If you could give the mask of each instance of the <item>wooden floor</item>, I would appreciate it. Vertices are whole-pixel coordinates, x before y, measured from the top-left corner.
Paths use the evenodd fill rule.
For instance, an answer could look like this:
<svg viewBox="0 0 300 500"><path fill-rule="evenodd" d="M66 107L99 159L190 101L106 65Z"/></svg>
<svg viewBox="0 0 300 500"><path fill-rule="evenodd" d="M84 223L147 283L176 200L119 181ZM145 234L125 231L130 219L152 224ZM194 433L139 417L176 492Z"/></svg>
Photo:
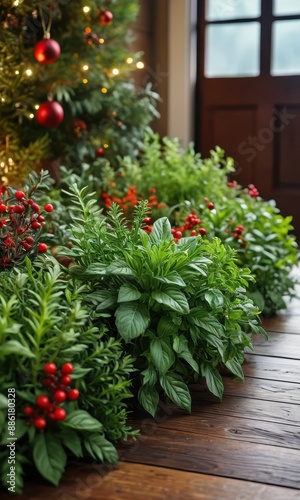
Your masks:
<svg viewBox="0 0 300 500"><path fill-rule="evenodd" d="M162 405L155 421L144 414L131 423L142 430L137 442L121 444L119 449L121 461L118 467L72 464L66 473L60 487L56 489L42 482L28 484L23 495L17 498L24 500L79 500L83 499L98 500L179 500L200 499L223 500L275 500L300 499L300 301L294 300L286 312L274 318L264 320L264 325L269 334L269 341L265 341L262 337L255 339L255 355L247 355L244 367L245 383L234 382L230 376L225 376L225 395L221 403L201 385L192 387L193 403L193 413L189 415L170 404ZM4 494L3 500L9 498Z"/></svg>

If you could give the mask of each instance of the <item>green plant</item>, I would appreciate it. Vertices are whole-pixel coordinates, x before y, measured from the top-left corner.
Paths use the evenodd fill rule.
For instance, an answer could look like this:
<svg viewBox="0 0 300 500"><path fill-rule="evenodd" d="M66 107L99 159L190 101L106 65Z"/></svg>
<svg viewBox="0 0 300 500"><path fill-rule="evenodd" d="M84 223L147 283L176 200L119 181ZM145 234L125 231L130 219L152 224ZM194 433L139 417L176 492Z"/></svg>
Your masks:
<svg viewBox="0 0 300 500"><path fill-rule="evenodd" d="M86 306L82 304L81 298L86 289L69 280L62 279L60 265L51 257L38 257L33 265L27 257L23 267L0 273L0 358L1 362L0 389L0 464L1 480L4 486L17 493L22 491L24 470L29 465L35 467L39 473L56 486L64 471L68 455L79 457L90 457L98 461L117 462L117 452L112 442L133 433L126 423L126 408L124 400L130 396L130 375L133 369L131 356L123 355L120 341L107 334L107 330L100 321L96 327L91 323ZM7 484L8 476L12 469L15 471L13 485ZM6 444L16 443L12 451ZM10 437L18 438L11 442Z"/></svg>
<svg viewBox="0 0 300 500"><path fill-rule="evenodd" d="M247 296L245 289L253 278L248 269L239 269L235 263L235 251L222 245L218 238L210 242L200 237L183 238L175 244L168 219L162 218L156 221L150 234L143 229L148 215L147 201L139 204L129 228L125 222L120 208L114 203L106 218L95 208L95 200L85 197L85 190L80 190L75 186L71 194L76 211L73 215L72 236L73 249L63 252L73 256L78 264L69 268L69 273L75 278L83 281L90 286L90 292L84 298L90 304L91 318L102 321L104 317L123 340L126 351L136 357L135 365L140 374L138 398L140 402L147 411L154 415L161 390L180 407L190 411L191 403L188 383L205 377L209 389L218 397L222 397L223 385L218 369L222 363L239 378L243 379L242 365L245 348L252 349L250 334L265 333L259 324L258 310Z"/></svg>

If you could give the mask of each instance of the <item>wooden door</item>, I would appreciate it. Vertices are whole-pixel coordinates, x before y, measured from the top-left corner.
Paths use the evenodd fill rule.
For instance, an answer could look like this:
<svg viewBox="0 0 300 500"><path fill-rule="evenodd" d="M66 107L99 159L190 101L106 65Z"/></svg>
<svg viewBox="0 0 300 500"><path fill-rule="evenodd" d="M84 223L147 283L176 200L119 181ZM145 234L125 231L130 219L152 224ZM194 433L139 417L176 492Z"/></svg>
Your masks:
<svg viewBox="0 0 300 500"><path fill-rule="evenodd" d="M250 183L255 184L263 197L267 199L274 199L284 215L293 215L296 234L300 235L300 0L199 0L199 31L198 94L197 117L198 129L196 143L203 156L209 155L209 150L218 145L236 160L236 180L245 187Z"/></svg>

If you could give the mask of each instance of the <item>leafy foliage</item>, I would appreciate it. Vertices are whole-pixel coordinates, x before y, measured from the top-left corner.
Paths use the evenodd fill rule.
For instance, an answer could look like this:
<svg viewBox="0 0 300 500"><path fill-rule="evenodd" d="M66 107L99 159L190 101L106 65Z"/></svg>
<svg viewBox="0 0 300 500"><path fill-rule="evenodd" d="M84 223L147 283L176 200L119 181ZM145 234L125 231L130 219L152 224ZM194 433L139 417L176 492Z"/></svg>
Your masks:
<svg viewBox="0 0 300 500"><path fill-rule="evenodd" d="M219 239L183 238L176 244L171 233L171 227L167 218L157 219L149 236L141 227L147 212L147 201L138 206L130 228L126 225L120 209L115 204L105 218L97 209L96 201L85 196L85 190L80 190L75 186L72 195L73 205L78 208L73 214L72 236L73 248L65 253L74 257L78 264L69 268L70 275L85 282L90 288L90 293L85 295L85 301L90 304L92 319L101 321L105 319L124 341L125 349L136 358L136 367L140 373L139 401L147 411L154 415L161 390L177 405L190 411L191 401L187 383L205 377L209 389L218 397L222 397L223 385L218 370L220 364L225 364L237 377L242 378L241 365L245 348L252 349L250 334L265 333L259 324L258 310L247 296L245 289L253 278L248 269L239 269L235 263L235 251L223 246Z"/></svg>
<svg viewBox="0 0 300 500"><path fill-rule="evenodd" d="M0 273L0 359L1 363L0 388L0 470L2 482L6 487L9 450L7 446L9 434L7 400L9 389L15 391L15 430L18 448L16 468L17 476L16 493L22 490L25 464L34 465L42 476L57 486L63 473L69 454L79 457L89 456L98 461L117 462L117 453L112 442L134 433L126 424L126 412L125 399L130 397L130 375L133 370L132 357L123 354L120 341L107 334L107 330L100 321L96 327L91 323L86 306L82 304L82 295L86 294L85 287L62 279L60 265L52 258L40 258L33 265L27 257L24 267ZM43 387L43 368L46 362L54 362L59 366L66 362L74 366L72 377L76 388L80 391L79 400L62 403L68 417L61 421L48 421L45 429L40 431L24 413L26 405L33 405L39 395L50 395L48 386Z"/></svg>
<svg viewBox="0 0 300 500"><path fill-rule="evenodd" d="M218 146L209 158L203 159L196 153L191 144L186 150L182 150L177 139L161 138L150 131L146 138L144 152L139 161L134 161L129 158L124 158L118 171L102 178L103 188L111 197L115 194L121 198L130 185L134 184L141 198L147 199L149 186L155 187L157 197L165 207L161 209L153 208L152 215L153 220L166 214L175 229L182 230L184 237L191 234L186 228L185 219L189 214L197 215L201 223L193 229L199 231L200 225L210 240L215 236L219 237L223 243L238 251L237 265L249 267L256 278L255 283L251 283L248 293L265 315L270 315L287 306L282 297L289 297L294 295L295 280L290 277L291 268L299 262L295 237L290 233L293 229L291 217L283 217L273 201L266 201L261 198L255 187L244 189L235 182L228 182L228 175L234 173L234 163L232 158L225 158L224 151ZM240 224L243 228L243 238L235 234L235 229ZM215 210L209 210L207 200L213 203Z"/></svg>

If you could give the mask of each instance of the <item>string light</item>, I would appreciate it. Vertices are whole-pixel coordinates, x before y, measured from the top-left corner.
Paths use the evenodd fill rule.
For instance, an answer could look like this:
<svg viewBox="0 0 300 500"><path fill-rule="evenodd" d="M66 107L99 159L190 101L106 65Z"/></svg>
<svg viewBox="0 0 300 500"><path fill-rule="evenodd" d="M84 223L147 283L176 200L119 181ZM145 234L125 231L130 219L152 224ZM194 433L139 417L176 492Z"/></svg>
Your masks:
<svg viewBox="0 0 300 500"><path fill-rule="evenodd" d="M100 44L104 44L105 41L104 38L99 38L99 42Z"/></svg>
<svg viewBox="0 0 300 500"><path fill-rule="evenodd" d="M30 69L28 69L24 72L26 72L27 76L31 76L32 74L32 70Z"/></svg>
<svg viewBox="0 0 300 500"><path fill-rule="evenodd" d="M89 67L88 65L84 65L82 69L85 71L86 71L90 68Z"/></svg>
<svg viewBox="0 0 300 500"><path fill-rule="evenodd" d="M90 7L86 6L83 7L83 12L86 13L88 13L90 11Z"/></svg>
<svg viewBox="0 0 300 500"><path fill-rule="evenodd" d="M15 73L17 75L19 75L19 70L16 70Z"/></svg>
<svg viewBox="0 0 300 500"><path fill-rule="evenodd" d="M144 63L142 61L138 61L136 64L136 67L139 69L143 69L144 67Z"/></svg>
<svg viewBox="0 0 300 500"><path fill-rule="evenodd" d="M133 58L132 57L128 57L130 58L127 58L127 63L130 64L133 62Z"/></svg>
<svg viewBox="0 0 300 500"><path fill-rule="evenodd" d="M87 84L88 83L88 79L84 79L81 81L85 84Z"/></svg>
<svg viewBox="0 0 300 500"><path fill-rule="evenodd" d="M4 168L5 167L5 163L3 162L1 162L0 165L1 168Z"/></svg>
<svg viewBox="0 0 300 500"><path fill-rule="evenodd" d="M92 31L90 27L86 27L85 29L85 33L89 34L90 32L91 34L91 30Z"/></svg>
<svg viewBox="0 0 300 500"><path fill-rule="evenodd" d="M102 93L107 93L108 91L104 86L101 90Z"/></svg>
<svg viewBox="0 0 300 500"><path fill-rule="evenodd" d="M37 110L39 109L39 104L37 104L33 107Z"/></svg>
<svg viewBox="0 0 300 500"><path fill-rule="evenodd" d="M18 6L19 4L19 0L15 0L13 4L13 6Z"/></svg>
<svg viewBox="0 0 300 500"><path fill-rule="evenodd" d="M34 118L34 114L32 113L30 113L29 116L30 119L33 119Z"/></svg>
<svg viewBox="0 0 300 500"><path fill-rule="evenodd" d="M109 146L106 142L103 146L106 150Z"/></svg>
<svg viewBox="0 0 300 500"><path fill-rule="evenodd" d="M5 98L1 97L1 102L5 102Z"/></svg>
<svg viewBox="0 0 300 500"><path fill-rule="evenodd" d="M119 74L119 69L115 68L112 70L112 74L116 76L117 75Z"/></svg>

